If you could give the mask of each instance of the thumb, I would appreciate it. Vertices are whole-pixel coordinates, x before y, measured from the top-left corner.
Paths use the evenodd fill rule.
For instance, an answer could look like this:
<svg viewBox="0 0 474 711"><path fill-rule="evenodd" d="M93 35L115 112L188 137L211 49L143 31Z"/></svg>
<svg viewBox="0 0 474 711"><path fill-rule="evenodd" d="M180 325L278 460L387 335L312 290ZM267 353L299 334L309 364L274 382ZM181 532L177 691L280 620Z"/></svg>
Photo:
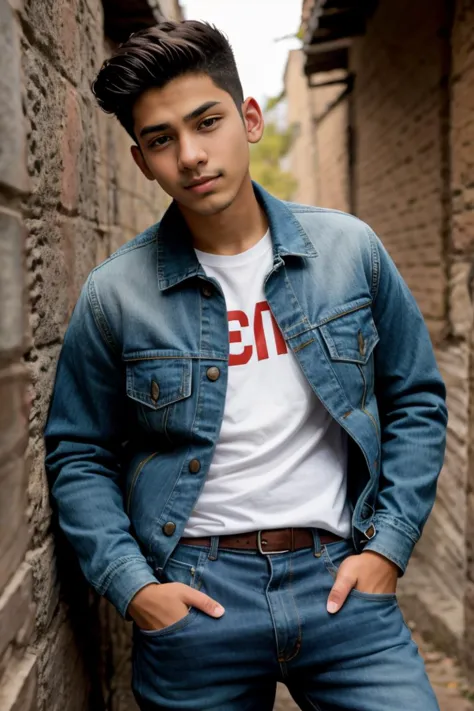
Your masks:
<svg viewBox="0 0 474 711"><path fill-rule="evenodd" d="M356 576L347 572L340 567L335 582L329 594L327 605L327 611L330 613L335 613L341 608L357 581Z"/></svg>
<svg viewBox="0 0 474 711"><path fill-rule="evenodd" d="M204 593L186 586L186 589L182 599L184 603L200 610L211 617L219 618L224 614L225 610L221 605Z"/></svg>

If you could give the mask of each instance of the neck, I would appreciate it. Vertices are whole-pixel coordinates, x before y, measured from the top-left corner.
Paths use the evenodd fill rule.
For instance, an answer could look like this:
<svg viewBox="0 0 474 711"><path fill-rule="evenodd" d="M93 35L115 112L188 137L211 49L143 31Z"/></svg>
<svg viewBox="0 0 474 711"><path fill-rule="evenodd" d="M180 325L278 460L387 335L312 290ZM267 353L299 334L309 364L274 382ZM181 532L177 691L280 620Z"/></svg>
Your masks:
<svg viewBox="0 0 474 711"><path fill-rule="evenodd" d="M264 211L257 201L249 175L247 175L236 197L230 205L220 212L212 215L205 216L180 208L193 237L193 246L200 251L221 255L233 255L241 253L251 248L261 239L268 229L268 222Z"/></svg>

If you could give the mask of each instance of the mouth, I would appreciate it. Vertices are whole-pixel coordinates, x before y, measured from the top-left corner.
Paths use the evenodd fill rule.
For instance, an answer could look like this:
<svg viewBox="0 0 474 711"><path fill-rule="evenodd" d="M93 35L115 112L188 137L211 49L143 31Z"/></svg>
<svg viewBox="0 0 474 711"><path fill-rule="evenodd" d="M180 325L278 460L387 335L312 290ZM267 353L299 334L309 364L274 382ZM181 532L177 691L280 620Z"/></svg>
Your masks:
<svg viewBox="0 0 474 711"><path fill-rule="evenodd" d="M194 181L186 186L185 185L185 189L194 193L202 194L211 191L221 176L217 175L218 176L204 177Z"/></svg>

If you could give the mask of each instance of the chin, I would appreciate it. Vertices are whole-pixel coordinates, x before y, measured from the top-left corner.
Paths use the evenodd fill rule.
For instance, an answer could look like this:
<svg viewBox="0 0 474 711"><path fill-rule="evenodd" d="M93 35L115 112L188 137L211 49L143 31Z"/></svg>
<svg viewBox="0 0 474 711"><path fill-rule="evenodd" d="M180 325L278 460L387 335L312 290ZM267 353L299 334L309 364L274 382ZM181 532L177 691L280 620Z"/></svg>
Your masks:
<svg viewBox="0 0 474 711"><path fill-rule="evenodd" d="M229 200L225 202L220 201L220 204L216 204L207 206L203 206L198 210L201 215L205 216L209 216L217 214L227 209L232 204L233 200Z"/></svg>
<svg viewBox="0 0 474 711"><path fill-rule="evenodd" d="M202 216L211 216L219 213L230 207L234 200L232 197L215 194L216 195L210 195L201 201L194 202L188 206L188 209Z"/></svg>

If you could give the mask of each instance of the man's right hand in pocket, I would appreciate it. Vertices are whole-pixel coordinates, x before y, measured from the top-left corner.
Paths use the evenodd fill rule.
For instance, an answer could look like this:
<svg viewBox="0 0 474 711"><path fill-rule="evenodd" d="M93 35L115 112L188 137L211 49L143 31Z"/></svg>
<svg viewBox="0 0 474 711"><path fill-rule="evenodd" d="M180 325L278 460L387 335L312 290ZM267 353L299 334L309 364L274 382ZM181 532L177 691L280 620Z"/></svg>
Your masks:
<svg viewBox="0 0 474 711"><path fill-rule="evenodd" d="M177 583L149 584L140 590L133 598L128 607L128 613L138 627L146 631L158 631L179 621L187 615L190 607L197 608L211 617L218 618L224 614L224 608L207 595L184 584L176 582Z"/></svg>

